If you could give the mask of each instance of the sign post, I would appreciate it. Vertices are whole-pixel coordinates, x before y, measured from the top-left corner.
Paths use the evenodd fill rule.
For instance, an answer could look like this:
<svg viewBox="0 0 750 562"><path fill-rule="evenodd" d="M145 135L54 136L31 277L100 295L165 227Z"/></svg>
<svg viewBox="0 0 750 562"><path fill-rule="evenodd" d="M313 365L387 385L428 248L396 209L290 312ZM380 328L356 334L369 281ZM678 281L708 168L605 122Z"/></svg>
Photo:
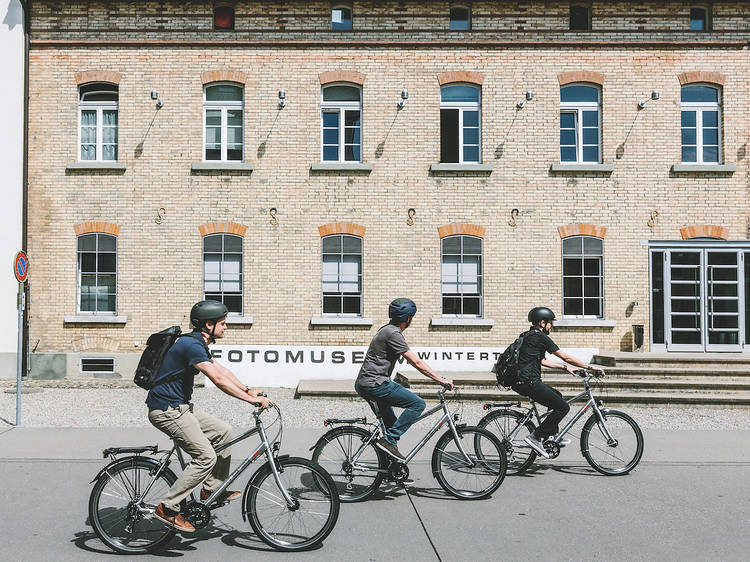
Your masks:
<svg viewBox="0 0 750 562"><path fill-rule="evenodd" d="M14 274L18 282L17 306L18 312L18 335L17 358L17 378L16 401L16 427L21 426L21 387L22 369L23 337L23 324L25 304L25 296L24 285L28 275L29 260L25 252L20 251L15 255L14 266Z"/></svg>

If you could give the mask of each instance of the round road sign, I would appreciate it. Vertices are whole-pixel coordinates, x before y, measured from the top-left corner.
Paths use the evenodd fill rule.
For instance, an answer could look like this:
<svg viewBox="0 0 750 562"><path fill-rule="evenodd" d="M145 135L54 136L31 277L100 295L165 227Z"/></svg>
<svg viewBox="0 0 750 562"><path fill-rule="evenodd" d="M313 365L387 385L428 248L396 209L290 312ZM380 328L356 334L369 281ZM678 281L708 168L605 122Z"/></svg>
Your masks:
<svg viewBox="0 0 750 562"><path fill-rule="evenodd" d="M29 262L27 255L23 251L19 251L15 256L14 265L14 273L16 278L18 282L24 282L26 279L28 274Z"/></svg>

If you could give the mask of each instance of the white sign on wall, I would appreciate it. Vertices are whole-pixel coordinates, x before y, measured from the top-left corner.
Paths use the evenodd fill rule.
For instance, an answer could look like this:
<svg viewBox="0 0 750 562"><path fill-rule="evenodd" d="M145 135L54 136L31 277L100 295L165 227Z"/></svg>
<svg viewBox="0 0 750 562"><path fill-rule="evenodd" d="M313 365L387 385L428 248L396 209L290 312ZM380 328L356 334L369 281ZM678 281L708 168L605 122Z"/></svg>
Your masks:
<svg viewBox="0 0 750 562"><path fill-rule="evenodd" d="M212 345L211 351L214 358L230 370L247 386L294 387L302 380L319 379L355 379L362 364L367 350L367 346L286 346L268 345L258 346L236 345ZM412 350L438 372L488 371L505 348L480 347L416 347ZM594 348L565 348L566 352L588 363L598 350ZM404 370L414 370L402 357L393 372Z"/></svg>

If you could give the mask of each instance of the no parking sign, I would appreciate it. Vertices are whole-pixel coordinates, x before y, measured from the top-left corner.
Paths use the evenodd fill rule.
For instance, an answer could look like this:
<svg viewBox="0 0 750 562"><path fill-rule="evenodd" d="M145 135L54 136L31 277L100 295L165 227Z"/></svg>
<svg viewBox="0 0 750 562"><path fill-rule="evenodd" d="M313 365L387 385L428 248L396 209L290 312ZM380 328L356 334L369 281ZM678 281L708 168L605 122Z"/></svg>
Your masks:
<svg viewBox="0 0 750 562"><path fill-rule="evenodd" d="M16 255L14 261L14 273L16 278L18 282L25 282L28 274L29 261L27 256L24 251L19 251Z"/></svg>

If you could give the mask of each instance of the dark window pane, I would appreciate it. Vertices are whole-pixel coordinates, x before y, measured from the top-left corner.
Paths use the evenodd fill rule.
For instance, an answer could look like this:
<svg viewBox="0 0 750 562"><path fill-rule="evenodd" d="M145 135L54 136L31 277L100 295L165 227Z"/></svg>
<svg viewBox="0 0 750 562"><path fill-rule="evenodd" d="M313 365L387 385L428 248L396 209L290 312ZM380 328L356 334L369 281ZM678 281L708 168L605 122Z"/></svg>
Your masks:
<svg viewBox="0 0 750 562"><path fill-rule="evenodd" d="M455 7L450 9L450 19L449 30L470 30L469 8Z"/></svg>
<svg viewBox="0 0 750 562"><path fill-rule="evenodd" d="M584 252L589 255L594 254L599 255L603 253L603 242L600 238L587 237L583 237L584 247Z"/></svg>
<svg viewBox="0 0 750 562"><path fill-rule="evenodd" d="M698 331L689 331L681 332L672 331L672 335L671 339L673 344L701 344L701 333Z"/></svg>
<svg viewBox="0 0 750 562"><path fill-rule="evenodd" d="M360 254L361 252L362 242L361 238L352 236L343 236L343 251L346 253L353 253Z"/></svg>
<svg viewBox="0 0 750 562"><path fill-rule="evenodd" d="M360 296L343 296L343 313L350 314L360 314Z"/></svg>
<svg viewBox="0 0 750 562"><path fill-rule="evenodd" d="M705 129L704 127L703 134L703 145L718 145L718 130L714 128Z"/></svg>
<svg viewBox="0 0 750 562"><path fill-rule="evenodd" d="M677 297L698 297L700 294L700 285L696 283L697 284L687 283L671 283L671 292L672 296Z"/></svg>
<svg viewBox="0 0 750 562"><path fill-rule="evenodd" d="M706 162L715 163L719 161L718 156L718 147L705 147L703 150L703 161Z"/></svg>
<svg viewBox="0 0 750 562"><path fill-rule="evenodd" d="M695 146L682 146L682 162L697 162L697 154Z"/></svg>
<svg viewBox="0 0 750 562"><path fill-rule="evenodd" d="M220 84L206 87L206 101L242 101L243 97L243 92L241 87L225 84Z"/></svg>
<svg viewBox="0 0 750 562"><path fill-rule="evenodd" d="M443 254L460 254L461 236L453 236L449 237L443 238L442 242L443 250Z"/></svg>
<svg viewBox="0 0 750 562"><path fill-rule="evenodd" d="M464 136L463 140L465 145L479 145L479 128L470 128L464 127Z"/></svg>
<svg viewBox="0 0 750 562"><path fill-rule="evenodd" d="M472 315L479 316L480 312L480 297L465 297L463 300L463 314L468 315Z"/></svg>
<svg viewBox="0 0 750 562"><path fill-rule="evenodd" d="M114 293L115 291L116 280L114 275L98 275L98 292L103 294L110 293Z"/></svg>
<svg viewBox="0 0 750 562"><path fill-rule="evenodd" d="M565 297L579 297L583 296L583 286L581 278L575 277L571 278L565 278L563 283L564 287L563 288Z"/></svg>
<svg viewBox="0 0 750 562"><path fill-rule="evenodd" d="M345 125L349 127L358 127L360 124L360 111L345 111Z"/></svg>
<svg viewBox="0 0 750 562"><path fill-rule="evenodd" d="M465 236L463 239L463 250L465 254L472 254L474 255L481 254L481 239L476 237Z"/></svg>
<svg viewBox="0 0 750 562"><path fill-rule="evenodd" d="M78 237L78 251L96 251L97 235L95 234L89 234L87 235L83 235Z"/></svg>
<svg viewBox="0 0 750 562"><path fill-rule="evenodd" d="M323 119L323 126L327 128L332 127L338 128L339 122L339 112L327 112L322 113Z"/></svg>
<svg viewBox="0 0 750 562"><path fill-rule="evenodd" d="M682 127L696 127L696 111L681 111L681 123Z"/></svg>
<svg viewBox="0 0 750 562"><path fill-rule="evenodd" d="M563 254L582 254L583 244L583 237L577 236L569 237L563 240Z"/></svg>
<svg viewBox="0 0 750 562"><path fill-rule="evenodd" d="M584 274L588 276L597 276L601 274L600 267L602 261L598 258L594 259L588 258L584 260Z"/></svg>
<svg viewBox="0 0 750 562"><path fill-rule="evenodd" d="M587 146L583 146L583 162L598 162L599 160L598 150L598 146L592 146L594 147Z"/></svg>
<svg viewBox="0 0 750 562"><path fill-rule="evenodd" d="M235 252L239 253L242 252L242 237L238 236L228 235L224 235L224 252Z"/></svg>
<svg viewBox="0 0 750 562"><path fill-rule="evenodd" d="M108 235L100 234L98 236L98 251L110 251L114 252L116 249L116 237Z"/></svg>
<svg viewBox="0 0 750 562"><path fill-rule="evenodd" d="M479 102L479 90L478 88L466 85L453 85L451 86L446 86L441 89L441 101L446 102Z"/></svg>
<svg viewBox="0 0 750 562"><path fill-rule="evenodd" d="M707 12L705 8L698 7L690 8L690 29L697 31L703 31L707 30Z"/></svg>
<svg viewBox="0 0 750 562"><path fill-rule="evenodd" d="M672 315L671 320L671 328L697 328L700 324L700 315Z"/></svg>
<svg viewBox="0 0 750 562"><path fill-rule="evenodd" d="M463 150L463 162L479 162L479 148L476 146L465 146Z"/></svg>
<svg viewBox="0 0 750 562"><path fill-rule="evenodd" d="M700 276L700 271L696 268L691 268L671 267L671 279L677 281L698 281Z"/></svg>
<svg viewBox="0 0 750 562"><path fill-rule="evenodd" d="M338 161L339 155L338 146L326 146L323 150L323 160L328 161Z"/></svg>
<svg viewBox="0 0 750 562"><path fill-rule="evenodd" d="M342 305L340 296L336 295L337 296L323 296L323 313L338 314L342 312Z"/></svg>
<svg viewBox="0 0 750 562"><path fill-rule="evenodd" d="M459 163L459 110L455 109L441 109L441 162L446 163Z"/></svg>
<svg viewBox="0 0 750 562"><path fill-rule="evenodd" d="M654 343L664 343L664 256L663 252L653 252L651 266L652 276L652 327Z"/></svg>
<svg viewBox="0 0 750 562"><path fill-rule="evenodd" d="M357 127L358 128L345 128L345 143L350 144L358 145L361 143L360 139L361 133L361 129Z"/></svg>
<svg viewBox="0 0 750 562"><path fill-rule="evenodd" d="M235 294L224 294L224 302L229 312L240 313L242 312L242 296Z"/></svg>
<svg viewBox="0 0 750 562"><path fill-rule="evenodd" d="M583 111L583 127L598 127L598 111Z"/></svg>
<svg viewBox="0 0 750 562"><path fill-rule="evenodd" d="M323 253L340 253L342 249L342 236L338 235L332 236L327 236L322 239L322 243Z"/></svg>
<svg viewBox="0 0 750 562"><path fill-rule="evenodd" d="M96 253L86 253L80 254L80 268L81 272L85 273L89 272L94 274L96 271Z"/></svg>
<svg viewBox="0 0 750 562"><path fill-rule="evenodd" d="M718 111L704 111L702 115L703 119L703 127L718 127Z"/></svg>
<svg viewBox="0 0 750 562"><path fill-rule="evenodd" d="M346 145L345 148L345 160L350 161L359 162L361 159L361 150L360 146L356 145Z"/></svg>
<svg viewBox="0 0 750 562"><path fill-rule="evenodd" d="M227 160L232 161L241 161L242 159L242 150L240 149L228 149L227 152Z"/></svg>
<svg viewBox="0 0 750 562"><path fill-rule="evenodd" d="M575 126L575 114L568 112L562 112L560 115L561 124L561 128L569 129L573 129Z"/></svg>
<svg viewBox="0 0 750 562"><path fill-rule="evenodd" d="M582 132L583 134L583 144L588 145L598 145L598 128L584 128Z"/></svg>
<svg viewBox="0 0 750 562"><path fill-rule="evenodd" d="M112 253L99 253L98 256L98 271L101 273L112 273L116 272L116 255Z"/></svg>
<svg viewBox="0 0 750 562"><path fill-rule="evenodd" d="M207 148L205 152L206 152L206 156L205 157L207 161L220 160L221 158L221 150L217 149L209 149Z"/></svg>
<svg viewBox="0 0 750 562"><path fill-rule="evenodd" d="M578 6L572 5L570 8L570 30L587 30L591 29L590 22L589 8L586 6Z"/></svg>
<svg viewBox="0 0 750 562"><path fill-rule="evenodd" d="M696 128L682 128L682 145L696 145Z"/></svg>
<svg viewBox="0 0 750 562"><path fill-rule="evenodd" d="M234 8L225 6L215 8L214 13L214 29L221 30L230 30L234 29Z"/></svg>
<svg viewBox="0 0 750 562"><path fill-rule="evenodd" d="M576 142L576 135L574 129L561 129L560 134L560 144L562 145L575 146Z"/></svg>
<svg viewBox="0 0 750 562"><path fill-rule="evenodd" d="M591 315L599 317L602 315L601 308L601 301L598 299L584 299L584 315Z"/></svg>
<svg viewBox="0 0 750 562"><path fill-rule="evenodd" d="M459 297L445 296L442 298L443 304L443 314L450 315L457 314L461 314L461 300Z"/></svg>
<svg viewBox="0 0 750 562"><path fill-rule="evenodd" d="M337 145L339 141L339 129L333 129L325 128L323 131L323 145Z"/></svg>
<svg viewBox="0 0 750 562"><path fill-rule="evenodd" d="M209 235L204 237L204 252L221 252L222 248L222 235Z"/></svg>
<svg viewBox="0 0 750 562"><path fill-rule="evenodd" d="M563 314L565 315L578 316L583 314L583 299L579 298L564 298L564 309Z"/></svg>
<svg viewBox="0 0 750 562"><path fill-rule="evenodd" d="M463 125L466 127L479 127L479 111L463 111ZM469 141L464 140L468 143Z"/></svg>
<svg viewBox="0 0 750 562"><path fill-rule="evenodd" d="M336 30L352 30L352 10L346 7L337 7L332 9L331 16L331 29Z"/></svg>
<svg viewBox="0 0 750 562"><path fill-rule="evenodd" d="M337 86L328 86L323 89L323 101L360 101L360 89L355 87L349 86L339 85Z"/></svg>
<svg viewBox="0 0 750 562"><path fill-rule="evenodd" d="M582 275L582 259L578 258L565 258L563 261L563 275L568 276L578 276Z"/></svg>
<svg viewBox="0 0 750 562"><path fill-rule="evenodd" d="M577 157L576 152L576 147L561 147L561 162L575 162Z"/></svg>
<svg viewBox="0 0 750 562"><path fill-rule="evenodd" d="M707 86L685 86L681 88L681 102L718 102L718 89Z"/></svg>
<svg viewBox="0 0 750 562"><path fill-rule="evenodd" d="M580 85L573 85L571 86L565 86L561 88L561 102L599 102L599 91L596 87Z"/></svg>
<svg viewBox="0 0 750 562"><path fill-rule="evenodd" d="M584 296L589 297L600 297L600 282L599 278L590 278L586 277L588 278L584 278Z"/></svg>

